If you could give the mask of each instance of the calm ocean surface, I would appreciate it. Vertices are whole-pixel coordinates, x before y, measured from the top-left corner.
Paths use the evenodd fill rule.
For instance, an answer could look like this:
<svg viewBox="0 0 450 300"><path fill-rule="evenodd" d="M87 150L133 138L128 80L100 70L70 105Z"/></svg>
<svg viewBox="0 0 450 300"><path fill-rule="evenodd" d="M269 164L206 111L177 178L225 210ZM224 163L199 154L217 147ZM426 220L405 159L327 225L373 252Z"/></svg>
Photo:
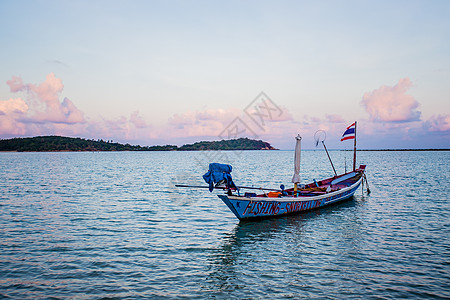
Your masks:
<svg viewBox="0 0 450 300"><path fill-rule="evenodd" d="M233 166L233 178L238 185L278 187L282 183L290 186L293 170L293 151L247 151L243 152L145 152L87 153L0 153L0 298L26 299L57 298L101 299L188 298L339 298L343 299L450 298L450 207L449 203L450 179L450 152L358 152L358 163L367 164L367 175L372 193L368 195L359 189L353 199L343 203L306 213L252 222L240 222L216 195L205 190L175 189L174 183L203 184L201 177L207 170L207 162L230 162ZM321 151L303 151L302 156L302 184L333 175L325 153ZM344 156L349 166L352 153L339 151L330 151L338 172L344 172Z"/></svg>

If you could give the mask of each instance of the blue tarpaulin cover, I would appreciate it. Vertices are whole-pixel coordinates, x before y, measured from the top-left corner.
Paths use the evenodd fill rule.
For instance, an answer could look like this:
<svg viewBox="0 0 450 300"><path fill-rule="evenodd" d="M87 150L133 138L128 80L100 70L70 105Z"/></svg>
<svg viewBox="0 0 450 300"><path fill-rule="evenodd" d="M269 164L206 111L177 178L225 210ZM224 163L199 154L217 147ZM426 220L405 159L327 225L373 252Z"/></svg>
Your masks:
<svg viewBox="0 0 450 300"><path fill-rule="evenodd" d="M209 166L209 171L205 174L203 176L204 181L209 184L209 189L211 192L214 188L214 184L216 184L224 180L225 180L226 183L228 188L235 187L236 187L232 180L231 174L230 174L232 170L232 166L231 165L215 163L211 163Z"/></svg>

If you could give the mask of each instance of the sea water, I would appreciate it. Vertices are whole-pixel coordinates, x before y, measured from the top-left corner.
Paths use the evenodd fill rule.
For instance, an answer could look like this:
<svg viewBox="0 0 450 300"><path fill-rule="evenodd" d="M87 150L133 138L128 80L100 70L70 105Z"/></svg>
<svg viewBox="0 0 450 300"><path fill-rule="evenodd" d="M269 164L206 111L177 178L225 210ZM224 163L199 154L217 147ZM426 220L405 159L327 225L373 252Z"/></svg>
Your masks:
<svg viewBox="0 0 450 300"><path fill-rule="evenodd" d="M0 297L17 299L66 298L98 299L103 298L126 299L164 298L357 298L450 298L450 215L449 204L450 152L421 152L409 151L387 152L358 152L358 164L367 164L367 176L371 193L367 196L366 187L358 190L353 198L343 203L300 214L248 222L239 222L217 196L221 191L210 192L206 189L175 188L175 184L205 185L201 177L207 170L209 162L232 163L235 184L246 186L278 188L282 183L289 187L293 173L293 151L245 151L217 152L158 152L0 153ZM325 153L321 151L303 151L301 165L301 181L306 183L332 176L333 172ZM329 151L338 173L351 168L352 152Z"/></svg>

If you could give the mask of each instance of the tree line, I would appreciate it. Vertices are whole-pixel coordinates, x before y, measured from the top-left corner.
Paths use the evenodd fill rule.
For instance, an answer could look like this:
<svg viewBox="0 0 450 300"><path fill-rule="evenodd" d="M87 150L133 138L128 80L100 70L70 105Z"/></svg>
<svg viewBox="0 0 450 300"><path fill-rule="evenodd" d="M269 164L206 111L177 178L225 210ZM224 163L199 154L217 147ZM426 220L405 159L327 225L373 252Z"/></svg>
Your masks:
<svg viewBox="0 0 450 300"><path fill-rule="evenodd" d="M259 150L264 149L271 150L275 149L269 143L259 140L255 140L244 138L230 140L214 141L207 141L197 142L193 144L186 144L180 147L175 145L153 146L146 146L123 144L107 140L107 141L100 139L95 140L91 139L76 138L57 136L37 136L39 137L3 139L0 140L0 151L35 152L70 151L187 151L210 150Z"/></svg>

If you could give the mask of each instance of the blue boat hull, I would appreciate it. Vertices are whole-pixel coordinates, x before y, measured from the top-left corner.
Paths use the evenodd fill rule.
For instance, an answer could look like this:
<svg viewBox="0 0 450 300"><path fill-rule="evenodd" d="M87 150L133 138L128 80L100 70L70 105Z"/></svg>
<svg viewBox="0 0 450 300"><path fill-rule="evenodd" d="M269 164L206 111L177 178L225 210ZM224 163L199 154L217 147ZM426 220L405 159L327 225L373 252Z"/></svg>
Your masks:
<svg viewBox="0 0 450 300"><path fill-rule="evenodd" d="M339 190L315 196L290 197L286 196L280 198L258 197L247 197L239 196L217 195L228 207L235 215L238 219L242 220L246 219L276 216L310 210L328 205L351 198L362 183L363 178L361 175L358 180L349 186Z"/></svg>

